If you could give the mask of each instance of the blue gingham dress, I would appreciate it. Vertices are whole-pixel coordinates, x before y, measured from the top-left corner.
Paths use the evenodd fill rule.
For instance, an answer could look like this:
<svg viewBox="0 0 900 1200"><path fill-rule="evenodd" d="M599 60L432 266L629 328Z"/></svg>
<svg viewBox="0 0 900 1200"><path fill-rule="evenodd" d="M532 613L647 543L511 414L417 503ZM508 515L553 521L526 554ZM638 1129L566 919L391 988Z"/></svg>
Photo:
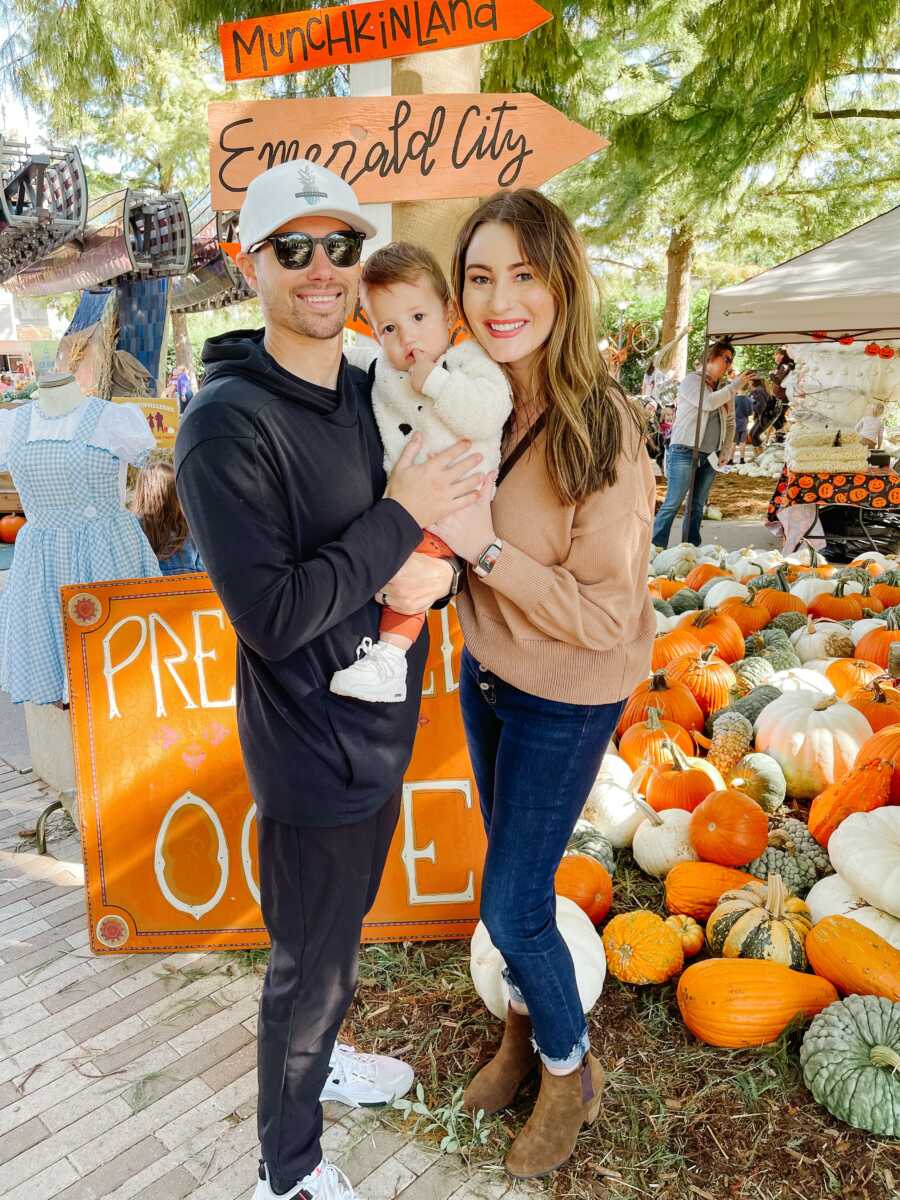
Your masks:
<svg viewBox="0 0 900 1200"><path fill-rule="evenodd" d="M15 702L49 703L68 700L59 587L73 583L161 575L157 559L135 516L123 507L120 492L120 459L112 452L89 443L108 402L90 396L81 407L71 439L42 438L28 442L32 404L23 405L13 413L12 433L6 460L28 521L16 539L14 558L0 602L0 687ZM41 416L42 421L60 420Z"/></svg>

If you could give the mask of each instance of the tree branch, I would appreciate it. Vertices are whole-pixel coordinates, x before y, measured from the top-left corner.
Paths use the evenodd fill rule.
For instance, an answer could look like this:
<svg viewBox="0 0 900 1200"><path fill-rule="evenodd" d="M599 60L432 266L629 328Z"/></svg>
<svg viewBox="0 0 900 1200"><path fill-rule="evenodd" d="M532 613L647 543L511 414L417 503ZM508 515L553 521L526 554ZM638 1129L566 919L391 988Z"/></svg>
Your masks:
<svg viewBox="0 0 900 1200"><path fill-rule="evenodd" d="M874 187L885 183L900 182L900 174L892 174L875 178L869 178L853 181L845 181L813 188L785 189L774 189L768 190L763 194L776 198L782 196L813 196L829 192Z"/></svg>
<svg viewBox="0 0 900 1200"><path fill-rule="evenodd" d="M884 109L857 108L859 109L838 109L821 112L816 112L812 114L813 119L822 120L843 119L864 117L890 119L900 119L900 109L893 110Z"/></svg>
<svg viewBox="0 0 900 1200"><path fill-rule="evenodd" d="M857 76L862 75L872 75L876 76L885 75L896 75L900 76L900 68L880 67L859 67L861 68L849 69L829 74L828 79L840 78Z"/></svg>

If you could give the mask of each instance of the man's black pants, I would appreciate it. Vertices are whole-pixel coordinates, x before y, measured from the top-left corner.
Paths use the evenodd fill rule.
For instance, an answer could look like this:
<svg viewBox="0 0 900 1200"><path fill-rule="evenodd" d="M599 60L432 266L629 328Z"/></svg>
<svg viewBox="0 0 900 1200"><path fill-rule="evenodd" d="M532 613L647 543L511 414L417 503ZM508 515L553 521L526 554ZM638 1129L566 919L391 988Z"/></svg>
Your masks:
<svg viewBox="0 0 900 1200"><path fill-rule="evenodd" d="M322 1111L319 1097L327 1077L330 1058L341 1023L353 997L357 981L359 945L363 918L374 902L400 809L399 792L376 815L356 824L325 828L292 826L260 816L258 821L261 909L272 947L260 1005L258 1032L258 1125L261 1153L276 1191L284 1191L313 1170L321 1160Z"/></svg>

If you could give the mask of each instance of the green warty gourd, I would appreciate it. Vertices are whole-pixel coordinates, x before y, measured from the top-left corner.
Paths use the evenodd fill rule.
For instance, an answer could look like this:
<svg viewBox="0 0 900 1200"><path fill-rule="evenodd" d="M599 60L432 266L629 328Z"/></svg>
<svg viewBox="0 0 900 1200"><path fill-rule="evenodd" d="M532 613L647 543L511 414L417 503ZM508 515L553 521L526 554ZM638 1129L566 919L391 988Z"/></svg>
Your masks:
<svg viewBox="0 0 900 1200"><path fill-rule="evenodd" d="M774 628L788 635L807 625L807 617L802 613L793 611L789 611L780 614L772 620L766 628L770 630Z"/></svg>
<svg viewBox="0 0 900 1200"><path fill-rule="evenodd" d="M706 723L706 729L707 735L711 736L715 721L718 717L727 712L738 712L753 724L766 706L780 697L782 693L778 688L771 685L766 684L755 688L747 695L736 700L731 704L711 714Z"/></svg>
<svg viewBox="0 0 900 1200"><path fill-rule="evenodd" d="M743 869L760 879L766 880L770 874L779 874L790 891L797 896L804 896L819 878L832 872L831 864L826 850L815 841L804 822L788 817L772 823L769 835L769 844L766 850Z"/></svg>

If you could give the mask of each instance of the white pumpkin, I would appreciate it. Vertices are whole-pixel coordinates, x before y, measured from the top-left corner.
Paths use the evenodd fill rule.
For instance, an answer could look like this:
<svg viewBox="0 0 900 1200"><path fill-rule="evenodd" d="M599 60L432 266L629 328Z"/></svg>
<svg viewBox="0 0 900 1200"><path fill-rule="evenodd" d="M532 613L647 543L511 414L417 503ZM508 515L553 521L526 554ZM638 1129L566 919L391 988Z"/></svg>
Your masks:
<svg viewBox="0 0 900 1200"><path fill-rule="evenodd" d="M862 638L871 631L884 627L885 623L884 618L874 617L867 617L854 622L849 631L851 639L855 647Z"/></svg>
<svg viewBox="0 0 900 1200"><path fill-rule="evenodd" d="M895 948L900 949L900 919L867 904L839 874L832 874L818 880L806 896L805 900L814 924L830 915L840 915L856 921L879 935Z"/></svg>
<svg viewBox="0 0 900 1200"><path fill-rule="evenodd" d="M784 562L794 566L807 567L828 566L826 557L815 549L811 544L807 542L794 552L784 556Z"/></svg>
<svg viewBox="0 0 900 1200"><path fill-rule="evenodd" d="M683 578L690 571L697 561L698 555L698 548L686 542L663 550L653 559L650 572L654 575L666 575L672 572L678 577Z"/></svg>
<svg viewBox="0 0 900 1200"><path fill-rule="evenodd" d="M837 661L837 658L825 658L823 659L811 659L804 663L801 669L822 676L826 674L827 668Z"/></svg>
<svg viewBox="0 0 900 1200"><path fill-rule="evenodd" d="M810 618L805 625L790 635L791 644L802 663L817 659L851 656L854 643L850 640L849 630L838 622L828 621L816 621Z"/></svg>
<svg viewBox="0 0 900 1200"><path fill-rule="evenodd" d="M850 770L862 745L873 733L865 716L849 705L818 691L801 690L788 692L766 706L756 720L756 749L769 754L779 763L786 778L789 796L811 799Z"/></svg>
<svg viewBox="0 0 900 1200"><path fill-rule="evenodd" d="M863 562L875 562L881 569L881 573L896 568L896 559L892 559L880 552L874 551L868 551L857 556L854 562L858 563Z"/></svg>
<svg viewBox="0 0 900 1200"><path fill-rule="evenodd" d="M808 606L817 595L828 593L834 593L838 581L814 576L804 576L793 583L790 588L790 593L798 597Z"/></svg>
<svg viewBox="0 0 900 1200"><path fill-rule="evenodd" d="M656 624L656 633L663 633L667 632L674 628L679 622L681 615L677 613L670 617L654 609Z"/></svg>
<svg viewBox="0 0 900 1200"><path fill-rule="evenodd" d="M732 597L748 597L750 588L734 579L723 579L715 584L707 591L704 601L704 608L715 608L724 601Z"/></svg>
<svg viewBox="0 0 900 1200"><path fill-rule="evenodd" d="M680 862L697 861L699 857L692 847L689 836L691 815L688 811L677 809L667 809L657 813L651 806L642 801L638 805L645 818L634 834L632 852L637 865L647 874L657 878L663 878L673 866Z"/></svg>
<svg viewBox="0 0 900 1200"><path fill-rule="evenodd" d="M868 812L853 813L842 821L829 839L828 852L835 869L855 893L876 908L900 919L900 806L891 805Z"/></svg>
<svg viewBox="0 0 900 1200"><path fill-rule="evenodd" d="M606 960L602 940L585 913L572 901L565 897L557 896L556 921L558 929L572 956L580 1000L585 1013L589 1013L601 995L606 973ZM478 922L471 941L470 972L476 991L491 1013L500 1020L505 1020L509 1001L509 988L503 976L505 961L493 944L483 922Z"/></svg>
<svg viewBox="0 0 900 1200"><path fill-rule="evenodd" d="M607 753L583 809L582 818L586 820L617 849L630 846L635 832L643 819L643 815L637 807L639 796L629 789L633 771L620 757Z"/></svg>
<svg viewBox="0 0 900 1200"><path fill-rule="evenodd" d="M776 672L767 682L767 686L777 687L782 693L794 692L804 690L818 692L822 695L832 695L836 692L830 681L816 670L803 667L786 669Z"/></svg>

